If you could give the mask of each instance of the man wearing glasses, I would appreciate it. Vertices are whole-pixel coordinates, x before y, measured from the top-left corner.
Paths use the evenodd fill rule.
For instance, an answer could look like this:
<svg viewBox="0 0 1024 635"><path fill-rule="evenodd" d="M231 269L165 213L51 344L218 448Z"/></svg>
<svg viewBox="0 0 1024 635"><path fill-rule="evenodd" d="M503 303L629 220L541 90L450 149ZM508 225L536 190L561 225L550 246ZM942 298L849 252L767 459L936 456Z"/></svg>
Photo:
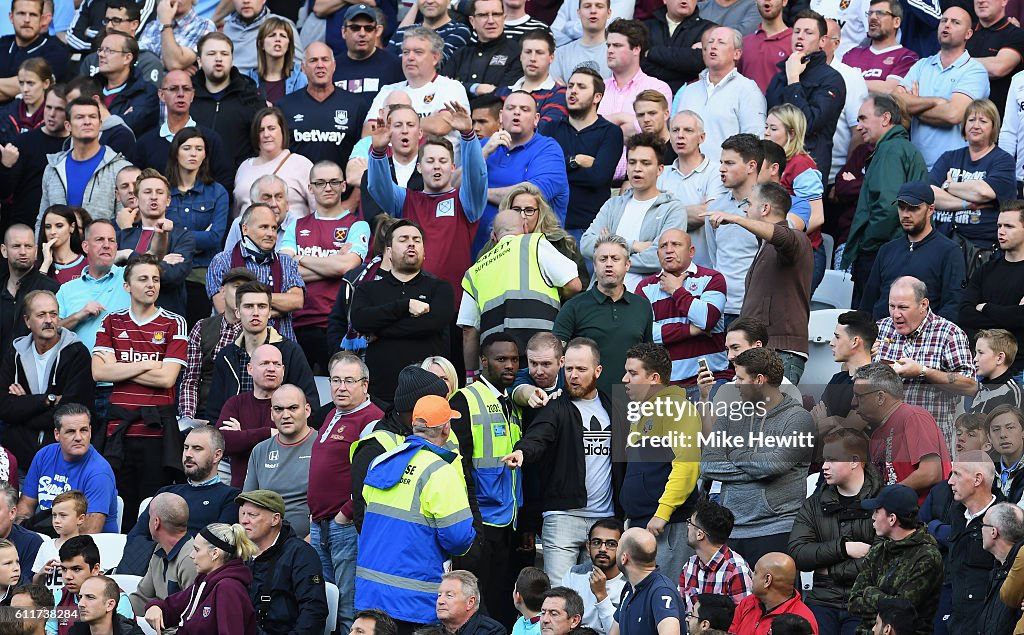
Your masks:
<svg viewBox="0 0 1024 635"><path fill-rule="evenodd" d="M444 66L443 75L462 81L469 95L476 96L493 93L497 87L510 86L524 75L520 59L520 45L518 41L507 37L505 31L505 10L501 0L474 0L470 5L469 20L478 41L456 51Z"/></svg>
<svg viewBox="0 0 1024 635"><path fill-rule="evenodd" d="M83 11L79 15L79 20L67 34L67 44L72 50L84 52L93 49L93 38L103 33L118 31L134 35L138 32L143 21L141 13L145 9L147 21L153 6L153 2L137 3L132 0L108 0L104 3L92 3L91 11L95 11L98 6L105 4L103 16L98 22L102 26L103 31L91 28L86 23L95 18ZM147 49L142 49L135 63L140 75L155 85L159 83L165 71L162 61L158 55ZM89 76L95 75L99 71L98 53L94 51L84 57L81 63L79 74Z"/></svg>
<svg viewBox="0 0 1024 635"><path fill-rule="evenodd" d="M155 82L148 81L136 72L134 68L139 56L140 47L133 36L119 31L111 31L100 37L98 52L99 69L95 78L102 83L104 102L111 114L120 116L137 137L159 124L159 103L156 93Z"/></svg>
<svg viewBox="0 0 1024 635"><path fill-rule="evenodd" d="M346 188L344 173L339 165L331 161L322 161L311 167L308 188L317 203L313 213L287 226L282 251L294 257L307 288L305 305L292 316L297 339L314 371L323 374L331 353L326 342L327 319L341 286L343 276L361 264L367 253L370 231L368 224L356 218L355 212L342 203L342 196Z"/></svg>
<svg viewBox="0 0 1024 635"><path fill-rule="evenodd" d="M369 106L383 86L403 81L401 60L393 51L377 47L378 38L384 33L385 26L378 22L377 10L365 4L357 4L347 10L341 35L345 43L345 54L337 59L333 79L335 86L356 94Z"/></svg>
<svg viewBox="0 0 1024 635"><path fill-rule="evenodd" d="M867 15L867 37L871 43L847 50L842 56L843 63L860 70L870 92L890 93L896 89L903 77L919 58L917 53L900 45L897 36L902 23L903 11L901 3L896 0L872 0Z"/></svg>
<svg viewBox="0 0 1024 635"><path fill-rule="evenodd" d="M625 584L625 577L619 568L617 552L619 541L624 530L622 522L614 518L607 518L596 521L591 527L587 539L586 547L591 562L573 566L562 579L561 585L577 592L582 599L584 608L581 625L592 628L600 635L606 635L611 627L615 610L618 608L622 590Z"/></svg>

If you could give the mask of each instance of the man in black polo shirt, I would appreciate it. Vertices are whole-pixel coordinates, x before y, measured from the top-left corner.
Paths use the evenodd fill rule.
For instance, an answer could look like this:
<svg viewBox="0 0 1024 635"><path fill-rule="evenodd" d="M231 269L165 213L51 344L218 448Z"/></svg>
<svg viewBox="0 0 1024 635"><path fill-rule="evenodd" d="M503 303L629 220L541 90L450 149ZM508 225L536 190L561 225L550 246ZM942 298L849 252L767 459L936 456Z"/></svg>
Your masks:
<svg viewBox="0 0 1024 635"><path fill-rule="evenodd" d="M284 112L292 134L290 149L316 163L326 159L345 166L356 142L360 137L362 122L366 120L368 105L358 96L346 90L336 88L333 82L336 66L334 55L331 49L323 42L313 42L306 48L303 70L309 80L306 89L286 96L276 104Z"/></svg>
<svg viewBox="0 0 1024 635"><path fill-rule="evenodd" d="M974 9L979 21L973 26L973 34L967 41L967 51L985 67L990 80L991 91L989 96L1000 112L1004 112L1010 83L1012 76L1024 67L1024 30L1010 22L1006 16L1006 3L1000 1L974 0Z"/></svg>
<svg viewBox="0 0 1024 635"><path fill-rule="evenodd" d="M677 583L670 580L656 568L656 538L646 529L634 527L623 533L618 546L619 567L625 574L627 579L618 608L615 612L612 630L621 635L648 635L654 633L679 632L683 621Z"/></svg>
<svg viewBox="0 0 1024 635"><path fill-rule="evenodd" d="M57 37L48 36L46 26L50 22L42 20L43 8L43 0L14 0L11 4L10 20L15 33L0 38L0 101L6 101L14 98L20 91L17 74L20 64L30 57L43 57L50 65L56 78L61 82L67 79L70 63L70 51Z"/></svg>
<svg viewBox="0 0 1024 635"><path fill-rule="evenodd" d="M510 86L524 76L520 60L520 43L506 36L504 24L505 10L501 0L472 0L470 4L469 19L478 41L457 51L444 66L443 74L464 83L470 97L493 93L497 87Z"/></svg>
<svg viewBox="0 0 1024 635"><path fill-rule="evenodd" d="M400 58L389 50L377 48L377 40L385 28L382 24L378 24L375 9L365 4L357 4L348 9L341 34L346 44L346 54L337 60L333 78L335 86L359 95L368 108L382 86L403 81L405 79L402 71Z"/></svg>

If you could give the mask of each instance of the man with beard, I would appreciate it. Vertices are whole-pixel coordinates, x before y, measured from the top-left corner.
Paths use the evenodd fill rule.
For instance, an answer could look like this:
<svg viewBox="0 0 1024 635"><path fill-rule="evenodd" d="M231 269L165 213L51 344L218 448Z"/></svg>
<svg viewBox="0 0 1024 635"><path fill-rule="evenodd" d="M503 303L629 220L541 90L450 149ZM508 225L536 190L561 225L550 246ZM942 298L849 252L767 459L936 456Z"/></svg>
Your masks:
<svg viewBox="0 0 1024 635"><path fill-rule="evenodd" d="M7 263L6 271L0 274L0 344L6 352L14 338L28 334L28 327L24 319L24 301L27 294L36 290L57 291L59 287L58 283L41 273L36 265L37 249L34 233L30 227L20 224L10 226L6 231L0 252Z"/></svg>
<svg viewBox="0 0 1024 635"><path fill-rule="evenodd" d="M351 303L351 322L353 327L366 336L369 343L366 354L366 363L374 380L369 389L371 396L389 403L394 399L398 369L433 355L447 355L445 336L454 315L454 298L452 287L445 281L423 273L424 251L424 232L413 220L401 219L385 233L385 258L390 260L391 270L383 273L381 279L367 282L357 288ZM375 173L383 160L374 156L371 160L371 188L376 178L383 176ZM428 188L433 188L439 179L436 169L431 169L425 176ZM438 149L436 145L422 151L424 158ZM408 192L409 198L422 193ZM446 168L449 180L452 171Z"/></svg>
<svg viewBox="0 0 1024 635"><path fill-rule="evenodd" d="M870 313L875 320L880 320L888 315L889 288L896 279L905 275L913 276L926 284L930 292L929 299L937 314L950 320L958 321L965 278L963 253L957 244L933 228L934 195L926 182L916 181L903 184L896 198L896 205L903 236L882 245L873 264L860 301L860 310Z"/></svg>
<svg viewBox="0 0 1024 635"><path fill-rule="evenodd" d="M513 470L527 463L541 462L550 467L549 477L544 486L542 511L546 512L542 532L545 571L551 580L561 580L574 565L588 538L592 518L615 516L617 497L621 487L624 465L611 460L612 436L610 395L598 390L597 381L602 372L600 347L594 340L579 336L568 343L565 353L565 368L566 387L562 394L538 414L510 454L500 460Z"/></svg>
<svg viewBox="0 0 1024 635"><path fill-rule="evenodd" d="M357 4L347 10L341 32L345 45L345 54L337 59L332 80L335 86L359 96L368 108L382 86L403 81L400 58L391 50L377 48L377 42L384 30L384 24L378 23L376 10L366 4ZM354 125L361 126L363 120L357 120Z"/></svg>
<svg viewBox="0 0 1024 635"><path fill-rule="evenodd" d="M860 70L869 91L889 94L896 89L902 79L919 58L917 53L901 45L896 37L902 23L903 9L902 4L897 0L872 0L868 12L868 25L867 36L871 43L848 50L842 57L842 61L849 66Z"/></svg>
<svg viewBox="0 0 1024 635"><path fill-rule="evenodd" d="M562 578L561 585L574 590L582 598L584 607L581 625L592 628L600 635L607 635L613 621L614 612L618 609L621 593L625 583L625 578L618 565L617 548L624 529L622 522L615 518L606 518L595 521L589 531L586 544L590 562L573 566Z"/></svg>
<svg viewBox="0 0 1024 635"><path fill-rule="evenodd" d="M742 75L751 79L756 83L763 94L777 70L776 64L789 56L792 49L792 30L784 21L783 12L787 7L787 0L763 0L756 4L762 19L754 33L746 35L743 40L743 54L738 63L739 70Z"/></svg>

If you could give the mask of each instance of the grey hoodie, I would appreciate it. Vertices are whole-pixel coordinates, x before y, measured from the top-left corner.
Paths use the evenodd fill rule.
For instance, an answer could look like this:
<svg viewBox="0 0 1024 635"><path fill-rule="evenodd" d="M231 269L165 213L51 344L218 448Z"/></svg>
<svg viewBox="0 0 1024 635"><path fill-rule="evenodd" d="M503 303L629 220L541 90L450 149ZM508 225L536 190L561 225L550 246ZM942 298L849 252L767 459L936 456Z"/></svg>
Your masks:
<svg viewBox="0 0 1024 635"><path fill-rule="evenodd" d="M735 514L735 524L731 537L739 539L757 537L790 532L795 518L806 497L806 481L810 459L813 453L813 433L815 428L811 414L789 395L783 393L783 400L762 416L719 416L713 429L714 438L702 447L701 477L722 482L720 503ZM790 442L792 447L772 447L767 443L750 442L752 437L763 434L763 438ZM722 440L742 442L738 447L728 447ZM795 443L801 433L805 433L802 444Z"/></svg>
<svg viewBox="0 0 1024 635"><path fill-rule="evenodd" d="M88 209L93 219L113 219L119 205L115 195L116 175L122 168L132 165L121 154L105 146L101 146L102 158L96 170L86 184L83 195L82 206ZM67 204L67 161L72 150L66 150L62 152L47 155L47 165L44 170L42 181L42 193L36 227L36 233L40 230L43 213L50 206L56 204Z"/></svg>
<svg viewBox="0 0 1024 635"><path fill-rule="evenodd" d="M641 242L652 242L651 246L642 252L630 256L630 272L636 274L650 274L660 271L658 255L658 240L664 231L671 228L677 228L685 232L687 228L685 206L669 192L660 192L644 217L637 240ZM614 235L628 204L633 198L632 189L625 194L610 198L601 208L590 226L581 237L580 246L582 254L589 259L593 259L596 242L603 228Z"/></svg>
<svg viewBox="0 0 1024 635"><path fill-rule="evenodd" d="M15 370L14 383L21 383L20 369L35 369L32 334L17 338L12 342L15 353ZM81 341L75 332L66 328L60 328L60 340L55 348L55 353L48 359L44 374L46 378L54 377L53 370L59 363L62 351L72 344ZM24 379L31 389L29 394L44 394L55 391L49 389L49 379L47 387L40 386L38 377L33 373L26 370Z"/></svg>

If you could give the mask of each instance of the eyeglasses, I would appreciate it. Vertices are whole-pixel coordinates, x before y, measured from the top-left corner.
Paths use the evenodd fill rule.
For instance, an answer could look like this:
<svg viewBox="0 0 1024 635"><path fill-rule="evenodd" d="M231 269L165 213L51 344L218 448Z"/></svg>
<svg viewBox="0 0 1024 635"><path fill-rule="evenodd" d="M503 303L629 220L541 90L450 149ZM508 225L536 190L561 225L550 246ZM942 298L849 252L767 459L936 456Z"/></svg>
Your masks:
<svg viewBox="0 0 1024 635"><path fill-rule="evenodd" d="M602 545L610 549L617 549L618 541L614 539L604 540L594 538L589 540L589 545L594 548L597 549L602 547Z"/></svg>
<svg viewBox="0 0 1024 635"><path fill-rule="evenodd" d="M531 217L535 215L540 209L533 207L510 207L511 210L520 214L524 216Z"/></svg>
<svg viewBox="0 0 1024 635"><path fill-rule="evenodd" d="M320 180L312 181L311 185L317 189L323 190L326 186L330 185L332 189L337 190L341 188L345 181L338 179L332 179L330 180Z"/></svg>
<svg viewBox="0 0 1024 635"><path fill-rule="evenodd" d="M688 612L684 614L684 619L701 619L693 612Z"/></svg>
<svg viewBox="0 0 1024 635"><path fill-rule="evenodd" d="M350 388L363 381L367 379L366 377L352 378L348 378L330 377L330 384L333 386L338 386L343 385Z"/></svg>
<svg viewBox="0 0 1024 635"><path fill-rule="evenodd" d="M479 19L486 20L490 19L497 20L501 18L505 15L504 12L493 12L489 13L475 13L472 17Z"/></svg>
<svg viewBox="0 0 1024 635"><path fill-rule="evenodd" d="M862 398L866 397L870 395L882 391L879 389L875 389L863 392L859 392L855 390L852 391L854 395L858 398Z"/></svg>
<svg viewBox="0 0 1024 635"><path fill-rule="evenodd" d="M375 31L378 25L374 24L346 24L345 27L347 29L354 32L359 32L361 31L369 33Z"/></svg>
<svg viewBox="0 0 1024 635"><path fill-rule="evenodd" d="M119 26L123 23L133 21L127 18L113 17L109 18L103 18L101 21L102 25L106 26L108 25Z"/></svg>
<svg viewBox="0 0 1024 635"><path fill-rule="evenodd" d="M166 93L176 94L179 93L186 94L194 92L194 88L189 85L185 85L181 86L172 86L159 89Z"/></svg>
<svg viewBox="0 0 1024 635"><path fill-rule="evenodd" d="M866 17L870 18L874 17L877 18L881 18L886 16L890 16L895 17L895 14L889 11L877 10L870 10L865 13Z"/></svg>
<svg viewBox="0 0 1024 635"><path fill-rule="evenodd" d="M696 524L696 523L693 519L689 518L687 518L684 522L698 530L707 532L703 528Z"/></svg>
<svg viewBox="0 0 1024 635"><path fill-rule="evenodd" d="M107 55L115 54L119 53L120 54L124 54L128 53L128 51L109 48L110 47L102 47L96 50L98 54Z"/></svg>

